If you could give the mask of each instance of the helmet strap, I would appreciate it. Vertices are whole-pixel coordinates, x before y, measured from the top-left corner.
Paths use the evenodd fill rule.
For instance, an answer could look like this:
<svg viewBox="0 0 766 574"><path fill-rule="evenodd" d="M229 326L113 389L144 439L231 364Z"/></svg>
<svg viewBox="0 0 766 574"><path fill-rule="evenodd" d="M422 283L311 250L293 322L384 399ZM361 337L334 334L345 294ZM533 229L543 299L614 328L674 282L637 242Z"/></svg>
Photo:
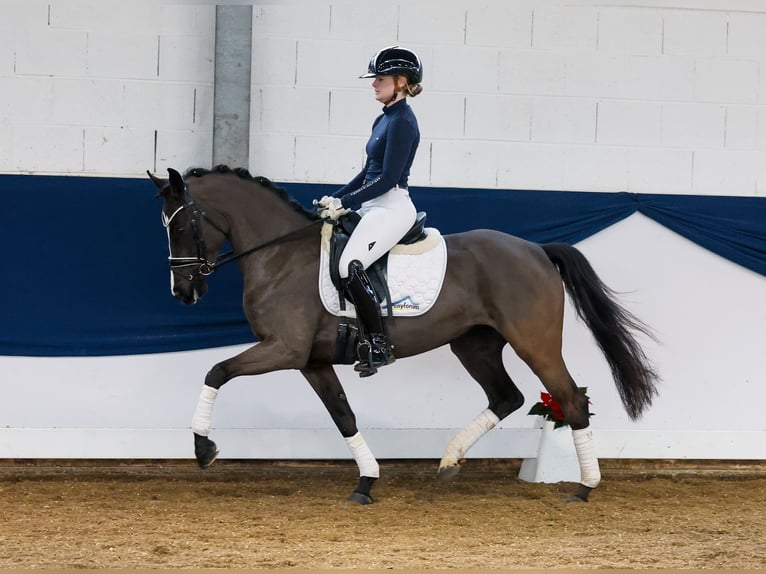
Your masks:
<svg viewBox="0 0 766 574"><path fill-rule="evenodd" d="M409 88L407 84L403 89L399 89L399 78L403 76L399 76L393 75L394 83L394 92L391 98L387 101L385 105L388 106L392 104L397 101L399 94L403 92Z"/></svg>

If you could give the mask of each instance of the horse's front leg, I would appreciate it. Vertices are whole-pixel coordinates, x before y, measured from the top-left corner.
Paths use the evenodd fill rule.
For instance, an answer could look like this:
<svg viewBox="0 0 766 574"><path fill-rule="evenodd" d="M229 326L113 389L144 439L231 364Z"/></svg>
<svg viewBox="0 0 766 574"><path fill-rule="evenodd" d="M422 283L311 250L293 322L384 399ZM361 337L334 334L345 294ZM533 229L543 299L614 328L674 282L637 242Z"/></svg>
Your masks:
<svg viewBox="0 0 766 574"><path fill-rule="evenodd" d="M359 504L372 504L371 488L379 476L379 465L357 427L355 416L348 402L340 381L331 365L311 365L300 370L322 401L341 434L344 438L358 466L360 477L358 485L354 491L349 495L348 499Z"/></svg>
<svg viewBox="0 0 766 574"><path fill-rule="evenodd" d="M209 438L212 416L219 389L232 378L245 375L256 375L283 369L299 369L305 364L306 356L297 351L295 347L288 347L277 340L273 341L267 340L259 343L237 355L215 365L207 374L192 420L192 430L194 434L195 456L200 467L206 469L215 461L219 453L215 443Z"/></svg>

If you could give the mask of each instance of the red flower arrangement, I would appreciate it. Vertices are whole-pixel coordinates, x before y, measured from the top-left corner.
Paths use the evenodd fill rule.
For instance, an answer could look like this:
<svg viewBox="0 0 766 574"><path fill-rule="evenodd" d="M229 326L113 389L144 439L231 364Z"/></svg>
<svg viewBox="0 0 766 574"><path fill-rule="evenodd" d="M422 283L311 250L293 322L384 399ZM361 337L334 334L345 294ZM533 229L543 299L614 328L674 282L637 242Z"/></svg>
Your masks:
<svg viewBox="0 0 766 574"><path fill-rule="evenodd" d="M559 428L564 426L568 426L564 419L563 413L560 406L554 398L548 392L541 392L541 401L533 405L528 414L541 416L548 421L554 422L554 429ZM578 387L578 391L588 399L588 404L592 404L587 395L587 387ZM589 416L593 416L594 413L589 413Z"/></svg>

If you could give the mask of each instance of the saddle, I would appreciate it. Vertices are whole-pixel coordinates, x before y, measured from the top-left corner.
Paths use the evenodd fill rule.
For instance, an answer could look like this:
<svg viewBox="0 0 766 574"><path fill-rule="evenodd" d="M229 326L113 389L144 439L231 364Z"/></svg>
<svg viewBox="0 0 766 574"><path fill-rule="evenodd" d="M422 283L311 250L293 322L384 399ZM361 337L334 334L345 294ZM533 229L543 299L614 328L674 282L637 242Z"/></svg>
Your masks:
<svg viewBox="0 0 766 574"><path fill-rule="evenodd" d="M333 284L341 295L341 302L345 298L342 283L339 272L339 261L353 231L362 218L358 213L353 211L341 217L335 222L330 240L330 251L329 255L330 269L330 276ZM380 302L386 300L388 307L388 315L391 316L391 304L387 281L387 265L388 253L373 263L366 271ZM423 240L427 235L425 231L426 213L418 211L415 222L408 232L399 240L398 245L411 245Z"/></svg>
<svg viewBox="0 0 766 574"><path fill-rule="evenodd" d="M334 222L329 244L329 270L332 283L337 290L339 295L340 308L345 309L346 296L339 273L339 261L353 231L362 218L357 212L350 212ZM351 320L343 316L339 320L334 356L334 363L351 364L357 360L356 352L359 336L359 331L355 320ZM387 271L388 253L373 263L366 271L371 284L376 293L378 301L386 301L387 317L392 317L392 306L387 277ZM418 212L413 226L398 243L408 245L416 243L428 237L425 231L426 212Z"/></svg>

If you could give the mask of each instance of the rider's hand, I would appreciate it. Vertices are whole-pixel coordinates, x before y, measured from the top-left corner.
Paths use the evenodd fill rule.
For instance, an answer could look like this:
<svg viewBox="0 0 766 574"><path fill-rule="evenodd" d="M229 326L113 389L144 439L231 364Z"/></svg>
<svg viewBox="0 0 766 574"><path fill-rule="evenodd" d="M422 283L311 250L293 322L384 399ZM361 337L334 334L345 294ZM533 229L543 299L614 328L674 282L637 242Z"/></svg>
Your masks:
<svg viewBox="0 0 766 574"><path fill-rule="evenodd" d="M315 200L315 205L317 205L319 209L327 209L334 198L331 196L324 195L320 200L316 201Z"/></svg>
<svg viewBox="0 0 766 574"><path fill-rule="evenodd" d="M340 198L332 198L325 210L320 214L324 218L329 218L333 220L337 220L342 216L350 212L351 210L343 207L342 203Z"/></svg>

